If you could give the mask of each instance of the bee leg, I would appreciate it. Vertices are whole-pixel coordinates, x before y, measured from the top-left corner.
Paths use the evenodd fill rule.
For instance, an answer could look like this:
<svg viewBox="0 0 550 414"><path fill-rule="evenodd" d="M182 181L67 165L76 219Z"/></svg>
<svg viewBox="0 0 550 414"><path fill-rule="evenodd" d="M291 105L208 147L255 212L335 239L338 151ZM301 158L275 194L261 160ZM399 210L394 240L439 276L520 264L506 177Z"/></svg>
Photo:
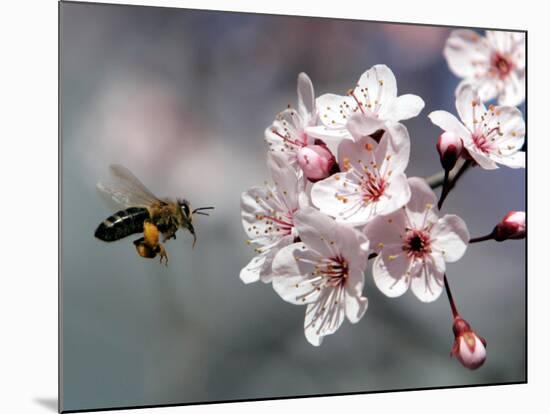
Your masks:
<svg viewBox="0 0 550 414"><path fill-rule="evenodd" d="M176 233L178 228L176 227L170 227L167 231L163 233L163 242L165 242L171 239L176 239Z"/></svg>
<svg viewBox="0 0 550 414"><path fill-rule="evenodd" d="M144 243L151 247L155 251L159 243L159 231L157 227L150 219L145 220L143 225L144 231Z"/></svg>
<svg viewBox="0 0 550 414"><path fill-rule="evenodd" d="M157 247L158 249L158 253L160 257L160 262L162 265L163 258L165 261L164 263L166 267L168 263L168 256L166 250L163 245L159 243Z"/></svg>
<svg viewBox="0 0 550 414"><path fill-rule="evenodd" d="M139 256L146 258L152 258L156 257L157 253L149 246L144 242L144 238L139 238L141 239L136 240L133 242L136 248L136 250Z"/></svg>
<svg viewBox="0 0 550 414"><path fill-rule="evenodd" d="M160 233L157 226L150 220L144 220L144 233L143 242L154 255L151 257L156 257L157 253L160 257L160 264L164 260L166 267L168 262L168 256L166 250L163 245L159 241L159 235Z"/></svg>

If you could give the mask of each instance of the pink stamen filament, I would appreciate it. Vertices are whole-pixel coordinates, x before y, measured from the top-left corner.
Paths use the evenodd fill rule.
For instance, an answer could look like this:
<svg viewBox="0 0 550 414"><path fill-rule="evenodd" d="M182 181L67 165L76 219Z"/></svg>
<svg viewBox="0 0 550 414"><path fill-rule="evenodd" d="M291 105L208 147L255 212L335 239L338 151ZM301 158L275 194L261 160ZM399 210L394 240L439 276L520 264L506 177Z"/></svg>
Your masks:
<svg viewBox="0 0 550 414"><path fill-rule="evenodd" d="M369 176L369 179L362 182L361 185L364 191L364 195L363 197L364 201L371 202L376 202L381 198L384 193L385 189L385 184L386 184L384 180L380 178L377 179L373 176Z"/></svg>
<svg viewBox="0 0 550 414"><path fill-rule="evenodd" d="M352 89L349 93L349 95L353 97L353 98L356 102L358 106L358 107L363 114L365 114L365 112L363 108L363 104L356 96L353 90Z"/></svg>
<svg viewBox="0 0 550 414"><path fill-rule="evenodd" d="M307 145L307 143L300 142L295 140L293 140L283 135L277 131L276 130L272 130L272 134L273 133L278 136L285 142L286 142L291 145L293 145L299 147L303 147Z"/></svg>

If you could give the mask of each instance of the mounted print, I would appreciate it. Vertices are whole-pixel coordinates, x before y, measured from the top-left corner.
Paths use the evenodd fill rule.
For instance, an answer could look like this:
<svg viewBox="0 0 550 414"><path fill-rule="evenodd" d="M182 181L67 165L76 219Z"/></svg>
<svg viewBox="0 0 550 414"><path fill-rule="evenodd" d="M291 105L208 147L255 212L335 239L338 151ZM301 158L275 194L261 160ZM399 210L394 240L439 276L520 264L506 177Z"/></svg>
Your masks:
<svg viewBox="0 0 550 414"><path fill-rule="evenodd" d="M526 32L498 29L472 28L91 3L60 2L60 407L63 412L455 387L526 383Z"/></svg>

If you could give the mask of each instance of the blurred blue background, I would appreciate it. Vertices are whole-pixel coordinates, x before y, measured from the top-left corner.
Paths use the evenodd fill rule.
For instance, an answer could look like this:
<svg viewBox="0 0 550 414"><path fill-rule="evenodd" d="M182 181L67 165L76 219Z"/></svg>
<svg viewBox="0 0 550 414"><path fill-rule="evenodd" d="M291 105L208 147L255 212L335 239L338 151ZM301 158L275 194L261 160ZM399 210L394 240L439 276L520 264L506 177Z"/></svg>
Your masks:
<svg viewBox="0 0 550 414"><path fill-rule="evenodd" d="M400 94L415 93L427 103L419 117L406 122L413 144L408 176L427 176L441 169L434 144L440 132L425 116L434 109L454 111L454 89L459 81L449 71L441 52L450 29L367 22L128 6L61 3L62 203L62 360L63 406L65 410L118 406L161 404L475 384L525 381L525 242L472 244L463 260L448 266L448 275L461 313L488 342L488 360L478 371L468 371L448 355L453 341L448 303L444 295L433 304L421 304L411 293L394 300L379 294L367 270L365 292L371 306L358 325L345 324L318 349L308 344L303 335L304 308L287 304L266 284L243 285L237 274L252 256L240 223L240 193L266 179L264 131L279 111L296 102L296 77L302 70L309 74L319 95L328 92L342 94L355 83L363 71L380 62L389 65L396 75ZM137 257L130 238L109 245L92 237L98 223L114 212L102 204L94 186L105 175L110 163L126 164L158 196L184 196L195 205L216 205L211 217L197 217L198 244L191 250L192 237L182 232L168 244L169 268ZM504 168L491 172L475 169L467 173L446 202L445 211L460 214L467 222L472 236L485 235L508 210L525 210L525 171Z"/></svg>

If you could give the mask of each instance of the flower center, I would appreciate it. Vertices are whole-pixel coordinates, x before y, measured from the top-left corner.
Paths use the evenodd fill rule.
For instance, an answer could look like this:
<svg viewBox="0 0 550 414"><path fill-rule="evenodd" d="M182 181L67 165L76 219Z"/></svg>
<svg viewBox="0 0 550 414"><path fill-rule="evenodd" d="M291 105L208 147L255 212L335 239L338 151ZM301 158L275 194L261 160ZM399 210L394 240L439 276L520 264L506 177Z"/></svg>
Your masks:
<svg viewBox="0 0 550 414"><path fill-rule="evenodd" d="M405 251L410 258L422 258L427 254L431 252L431 242L429 233L425 230L421 230L411 229L406 234L404 238L403 250Z"/></svg>
<svg viewBox="0 0 550 414"><path fill-rule="evenodd" d="M341 257L337 257L335 258L329 258L316 264L314 271L314 276L321 276L323 280L323 286L328 286L335 287L343 285L348 278L349 268L347 261Z"/></svg>
<svg viewBox="0 0 550 414"><path fill-rule="evenodd" d="M490 151L491 146L489 141L485 135L481 133L474 133L472 136L473 141L475 145L478 149L484 153L489 153Z"/></svg>
<svg viewBox="0 0 550 414"><path fill-rule="evenodd" d="M385 191L386 183L384 179L378 176L378 177L373 174L371 174L361 183L361 187L363 191L363 199L365 203L373 202L377 202L381 198Z"/></svg>
<svg viewBox="0 0 550 414"><path fill-rule="evenodd" d="M498 52L493 55L491 60L492 70L500 79L505 79L513 69L513 64L510 59Z"/></svg>

